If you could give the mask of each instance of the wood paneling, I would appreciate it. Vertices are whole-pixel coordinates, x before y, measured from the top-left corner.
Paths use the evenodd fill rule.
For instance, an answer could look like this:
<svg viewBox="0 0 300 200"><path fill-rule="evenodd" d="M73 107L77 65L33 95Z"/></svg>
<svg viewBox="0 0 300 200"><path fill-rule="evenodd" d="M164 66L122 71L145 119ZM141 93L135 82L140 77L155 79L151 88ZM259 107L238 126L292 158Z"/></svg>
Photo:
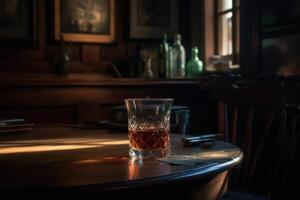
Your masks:
<svg viewBox="0 0 300 200"><path fill-rule="evenodd" d="M54 17L53 13L53 1L39 0L37 2L37 26L38 44L36 48L21 48L17 47L17 44L6 47L0 46L0 73L6 72L13 73L53 73L54 69L54 61L59 56L60 48L60 44L54 41L53 24ZM109 44L95 44L73 43L72 44L66 43L70 48L72 53L71 57L73 62L80 62L84 65L87 65L90 71L94 72L105 71L105 69L98 69L102 67L101 62L110 62L116 64L120 71L127 76L129 73L127 64L129 59L136 57L137 48L145 43L148 45L149 41L143 40L131 40L128 35L129 27L129 0L116 0L116 42ZM180 22L181 31L186 49L190 49L190 15L189 8L190 0L181 0L180 15ZM158 40L156 41L151 41L151 44L156 45L161 41ZM68 71L71 73L77 70L71 67Z"/></svg>
<svg viewBox="0 0 300 200"><path fill-rule="evenodd" d="M40 123L73 123L77 122L77 111L75 106L55 106L51 105L45 106L29 106L23 105L25 106L18 106L0 107L0 118L4 118L8 119L13 118L22 118L27 119L25 120L29 122Z"/></svg>
<svg viewBox="0 0 300 200"><path fill-rule="evenodd" d="M38 44L36 48L19 48L16 46L12 45L8 47L0 47L0 72L19 73L52 73L54 69L54 62L60 51L60 44L53 40L53 1L39 0L37 2L37 15L38 27L37 31L38 39ZM100 55L100 47L108 55L115 55L109 61L113 62L119 59L126 59L123 54L118 52L125 51L126 46L118 45L118 43L107 45L89 44L91 45L76 43L71 45L67 43L70 48L72 53L71 57L73 61L79 62L92 68L97 68L101 67L100 62L104 61L107 59ZM128 3L128 1L118 0L115 2L118 4L116 13L118 17L117 22L117 32L118 30L117 39L120 42L124 42L126 39L121 29L125 28L124 26L125 12L123 11Z"/></svg>
<svg viewBox="0 0 300 200"><path fill-rule="evenodd" d="M82 48L81 58L82 62L90 66L96 66L100 61L100 46L96 45L83 45Z"/></svg>
<svg viewBox="0 0 300 200"><path fill-rule="evenodd" d="M115 64L125 77L130 74L134 76L142 71L138 58L138 51L143 46L155 47L161 41L157 40L133 40L129 38L129 0L116 0L116 42L109 44L64 43L70 50L72 62L65 65L69 74L61 75L55 74L55 63L61 52L61 45L53 40L53 1L37 0L38 44L36 48L19 48L13 45L7 48L0 46L0 118L15 117L23 117L32 122L50 123L65 122L69 123L108 119L110 107L123 103L124 98L133 97L170 97L175 99L176 104L192 106L195 110L192 114L202 116L203 124L195 123L195 127L204 127L205 131L209 127L216 127L216 122L206 123L210 118L205 119L207 114L213 117L217 114L214 105L208 94L200 91L195 81L154 81L147 81L139 79L108 79L109 75L102 73L107 71L106 62ZM188 54L191 44L191 17L196 15L191 15L190 0L180 0L179 25L183 39L183 43ZM191 117L196 122L198 117ZM198 12L194 7L193 12ZM173 41L173 36L168 37Z"/></svg>
<svg viewBox="0 0 300 200"><path fill-rule="evenodd" d="M13 80L9 79L0 81L0 90L1 94L0 103L0 118L21 117L37 123L51 123L64 122L73 123L87 121L93 121L109 119L110 107L117 105L124 104L124 99L136 97L157 97L174 98L174 104L188 106L191 110L192 130L199 133L202 131L214 131L217 126L216 111L216 105L207 92L199 89L196 81L189 81L185 80L177 81L172 80L158 81L147 81L140 79L116 79L92 81L88 81L84 79L69 77L69 79L63 78L35 78L35 80L29 80L25 77L21 80Z"/></svg>

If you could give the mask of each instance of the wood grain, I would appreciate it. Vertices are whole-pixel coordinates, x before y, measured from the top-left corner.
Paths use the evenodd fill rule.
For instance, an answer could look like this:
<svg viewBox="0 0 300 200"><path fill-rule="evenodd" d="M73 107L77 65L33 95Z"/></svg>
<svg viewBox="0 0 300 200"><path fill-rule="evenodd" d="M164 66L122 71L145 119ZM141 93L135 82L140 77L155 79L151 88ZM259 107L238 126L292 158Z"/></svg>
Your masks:
<svg viewBox="0 0 300 200"><path fill-rule="evenodd" d="M0 191L13 190L22 190L49 189L47 190L66 189L86 190L89 188L92 190L102 191L134 188L168 184L183 181L199 180L209 175L217 174L234 166L241 160L242 154L238 148L227 143L222 142L218 142L214 149L202 150L198 147L188 148L183 148L180 141L181 135L172 135L172 152L177 155L197 155L202 156L209 153L222 156L227 160L214 165L202 164L198 165L182 166L170 165L166 163L155 160L147 160L143 161L133 160L128 158L128 140L127 133L118 133L101 130L86 130L56 126L46 126L42 127L37 127L36 130L28 134L5 136L0 137L0 179ZM223 154L223 150L230 150L230 153Z"/></svg>
<svg viewBox="0 0 300 200"><path fill-rule="evenodd" d="M109 119L109 109L113 106L123 104L125 98L144 97L157 97L174 98L175 104L188 106L191 110L192 132L213 132L217 126L217 115L216 104L206 91L199 90L196 80L154 80L148 81L141 79L103 79L103 77L92 74L71 74L65 77L60 77L41 74L40 75L12 76L2 74L0 81L0 89L1 93L0 104L0 114L1 118L12 118L19 117L35 123L71 123Z"/></svg>

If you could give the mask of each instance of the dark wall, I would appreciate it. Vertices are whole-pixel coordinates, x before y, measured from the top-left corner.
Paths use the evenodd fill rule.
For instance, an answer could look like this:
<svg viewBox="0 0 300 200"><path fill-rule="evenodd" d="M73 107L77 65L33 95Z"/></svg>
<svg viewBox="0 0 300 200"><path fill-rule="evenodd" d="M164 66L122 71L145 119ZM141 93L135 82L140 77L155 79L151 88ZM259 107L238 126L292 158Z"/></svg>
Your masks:
<svg viewBox="0 0 300 200"><path fill-rule="evenodd" d="M71 57L73 61L88 65L88 67L80 65L70 69L71 72L83 72L88 71L94 72L103 71L106 69L101 69L103 62L111 62L117 65L117 66L122 73L127 76L129 75L129 68L131 63L138 53L138 49L142 46L156 46L160 41L135 40L131 40L128 35L129 29L129 0L116 0L116 42L112 44L93 44L73 43L71 46ZM33 73L52 73L54 69L53 63L58 55L61 45L53 40L53 1L37 0L37 12L36 16L37 24L37 47L20 47L15 43L4 46L5 45L0 45L0 73L14 73L18 72ZM180 31L183 36L183 42L188 50L190 47L190 38L191 33L190 28L190 0L180 0L179 9L180 16L179 19Z"/></svg>
<svg viewBox="0 0 300 200"><path fill-rule="evenodd" d="M300 44L300 2L297 0L256 0L247 2L241 1L242 16L241 21L241 41L242 67L244 74L252 76L261 73L274 73L287 76L300 74L300 58L298 54L298 48Z"/></svg>
<svg viewBox="0 0 300 200"><path fill-rule="evenodd" d="M299 54L300 36L300 0L254 0L252 1L241 1L241 65L244 75L249 76L256 76L260 73L274 73L287 76L294 75L300 75L300 58ZM293 164L289 165L285 165L288 161L281 160L268 162L267 160L273 156L278 160L280 157L276 150L278 149L283 153L282 139L296 141L298 140L289 135L295 130L291 122L295 122L287 110L280 104L280 108L276 108L276 112L280 113L278 121L272 121L281 125L281 128L271 127L262 131L268 130L271 131L270 139L279 138L280 142L266 142L267 146L263 148L268 151L265 155L262 151L257 151L258 147L248 151L260 154L251 158L250 154L245 153L245 158L255 159L255 162L244 162L249 166L254 163L256 166L249 170L248 173L252 173L252 180L246 181L247 177L240 182L244 184L244 190L248 190L267 194L269 199L292 199L291 196L298 192L290 184L294 178L297 170ZM260 117L255 117L254 122L248 123L255 128L251 129L248 125L238 125L249 131L254 139L246 138L243 145L248 144L252 145L257 144L261 145L269 139L259 137L263 135L258 131L259 125L253 123L256 121L263 122L258 118L265 115L256 113ZM252 114L262 108L266 111L272 108L271 102L275 100L281 90L284 94L282 97L290 95L295 95L292 91L289 95L290 88L285 86L290 84L277 84L280 88L276 89L272 88L277 95L271 95L273 100L267 101L268 108L260 106L252 106L253 111ZM271 79L263 85L259 85L259 89L264 88L264 95L269 96L266 92ZM291 148L291 151L285 151L289 154L296 155L296 150ZM281 167L288 167L286 173ZM271 170L274 166L278 170ZM255 91L250 94L259 94ZM260 100L265 99L258 95ZM291 89L295 87L290 83ZM264 116L264 120L270 117ZM280 138L281 133L285 136ZM247 176L247 170L245 171L245 176ZM293 118L297 112L295 110ZM287 119L287 115L292 118ZM291 147L290 143L286 145ZM277 78L275 81L280 82ZM255 103L252 99L251 103ZM281 132L282 127L284 131Z"/></svg>
<svg viewBox="0 0 300 200"><path fill-rule="evenodd" d="M138 64L135 60L141 47L157 47L160 40L133 40L129 38L129 0L116 0L116 42L112 44L90 44L78 43L66 44L71 50L72 65L67 66L70 74L63 76L58 76L54 74L55 69L54 65L56 58L60 55L61 45L53 40L53 1L41 0L35 0L37 13L35 18L37 22L36 35L38 39L36 47L19 45L19 42L1 41L1 30L0 34L0 118L23 118L31 122L40 123L70 123L108 119L111 107L116 105L123 104L125 98L142 97L163 97L174 98L176 104L190 107L192 111L191 116L193 130L213 131L216 126L216 108L215 104L207 93L200 91L196 81L149 81L129 79L113 79L103 80L103 73L98 73L105 71L104 62L113 62L126 77L131 73L130 67L137 68ZM186 49L188 58L191 45L201 45L201 19L202 5L199 0L179 0L179 27L183 42ZM0 24L2 18L0 12Z"/></svg>

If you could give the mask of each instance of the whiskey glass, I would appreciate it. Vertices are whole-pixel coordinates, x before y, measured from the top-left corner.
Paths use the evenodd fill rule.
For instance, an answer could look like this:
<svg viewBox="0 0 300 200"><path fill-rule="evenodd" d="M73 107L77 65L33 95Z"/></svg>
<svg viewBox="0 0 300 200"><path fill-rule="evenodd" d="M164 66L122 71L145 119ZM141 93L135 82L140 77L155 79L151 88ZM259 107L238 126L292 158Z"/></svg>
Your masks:
<svg viewBox="0 0 300 200"><path fill-rule="evenodd" d="M170 133L170 115L171 107L173 103L173 99L157 98L138 98L134 99L125 99L128 115L128 126L129 148L129 156L132 158L142 159L149 158L159 158L168 156L171 152Z"/></svg>

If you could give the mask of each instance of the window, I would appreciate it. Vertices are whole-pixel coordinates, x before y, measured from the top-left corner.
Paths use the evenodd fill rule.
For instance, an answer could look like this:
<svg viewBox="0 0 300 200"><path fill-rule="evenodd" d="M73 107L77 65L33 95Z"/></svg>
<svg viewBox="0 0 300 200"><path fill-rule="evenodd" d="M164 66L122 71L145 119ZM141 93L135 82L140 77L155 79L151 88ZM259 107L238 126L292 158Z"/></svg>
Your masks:
<svg viewBox="0 0 300 200"><path fill-rule="evenodd" d="M206 71L219 71L230 70L235 69L239 67L240 43L240 0L204 0L204 10L203 14L204 24L203 28L204 30L204 62Z"/></svg>
<svg viewBox="0 0 300 200"><path fill-rule="evenodd" d="M233 66L238 64L239 62L239 19L240 13L239 4L239 0L215 0L215 53L220 56L226 59L230 60Z"/></svg>

